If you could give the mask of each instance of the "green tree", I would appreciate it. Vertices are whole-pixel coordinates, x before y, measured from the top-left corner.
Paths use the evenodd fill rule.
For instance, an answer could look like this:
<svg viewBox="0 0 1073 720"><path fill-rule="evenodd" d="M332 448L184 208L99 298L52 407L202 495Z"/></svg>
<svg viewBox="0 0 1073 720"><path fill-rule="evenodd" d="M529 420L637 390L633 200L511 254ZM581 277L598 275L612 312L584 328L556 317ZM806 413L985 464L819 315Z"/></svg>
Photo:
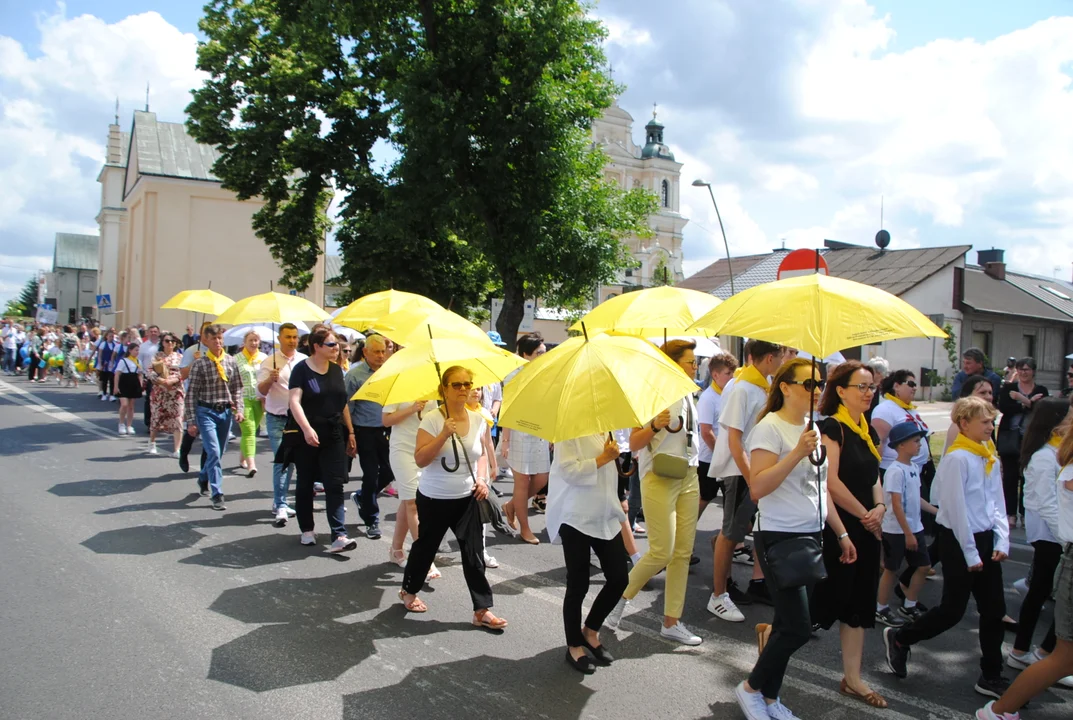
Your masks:
<svg viewBox="0 0 1073 720"><path fill-rule="evenodd" d="M19 296L8 301L4 313L9 316L33 316L36 307L38 296L38 284L36 276L29 278Z"/></svg>
<svg viewBox="0 0 1073 720"><path fill-rule="evenodd" d="M262 196L268 203L255 215L255 228L284 269L283 283L300 288L307 286L329 222L324 210L332 189L342 194L340 240L353 293L390 286L455 300L455 306L482 305L490 291L502 292L505 304L496 328L512 344L529 296L565 306L578 302L629 260L621 237L648 233L647 218L656 208L655 198L641 190L625 192L604 181L604 155L592 147L589 128L619 90L602 70L604 30L580 0L309 0L300 4L266 0L213 0L200 26L207 39L199 49L199 68L211 75L188 108L190 132L200 141L217 145L222 154L213 171L243 198ZM373 156L379 140L398 153L390 167L378 168Z"/></svg>

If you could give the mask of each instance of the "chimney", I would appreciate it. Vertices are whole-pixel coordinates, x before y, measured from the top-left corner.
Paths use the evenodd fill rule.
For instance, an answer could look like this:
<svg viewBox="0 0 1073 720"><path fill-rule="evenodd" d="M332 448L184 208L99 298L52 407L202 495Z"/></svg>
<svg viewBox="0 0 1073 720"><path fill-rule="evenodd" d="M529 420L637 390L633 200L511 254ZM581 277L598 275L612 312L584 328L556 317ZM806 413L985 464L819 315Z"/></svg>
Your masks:
<svg viewBox="0 0 1073 720"><path fill-rule="evenodd" d="M987 275L999 281L1005 281L1006 267L1004 262L987 262L984 266L984 270Z"/></svg>
<svg viewBox="0 0 1073 720"><path fill-rule="evenodd" d="M982 267L987 275L997 280L1004 281L1005 279L1006 267L1004 261L1004 250L993 248L989 250L982 250L978 251L978 264Z"/></svg>

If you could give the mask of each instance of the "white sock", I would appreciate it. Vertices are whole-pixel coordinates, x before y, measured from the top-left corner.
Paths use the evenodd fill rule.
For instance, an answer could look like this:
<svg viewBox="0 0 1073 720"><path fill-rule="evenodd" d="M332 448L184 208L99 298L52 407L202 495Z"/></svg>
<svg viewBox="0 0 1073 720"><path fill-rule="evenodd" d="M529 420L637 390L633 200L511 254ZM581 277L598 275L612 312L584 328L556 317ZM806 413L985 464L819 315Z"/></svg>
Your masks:
<svg viewBox="0 0 1073 720"><path fill-rule="evenodd" d="M637 552L630 556L630 557L633 563L636 564L641 560L642 556L641 552Z"/></svg>
<svg viewBox="0 0 1073 720"><path fill-rule="evenodd" d="M911 609L917 605L917 601L906 598L903 603L903 607L906 609Z"/></svg>
<svg viewBox="0 0 1073 720"><path fill-rule="evenodd" d="M877 612L881 612L885 611L889 609L889 605L877 603Z"/></svg>

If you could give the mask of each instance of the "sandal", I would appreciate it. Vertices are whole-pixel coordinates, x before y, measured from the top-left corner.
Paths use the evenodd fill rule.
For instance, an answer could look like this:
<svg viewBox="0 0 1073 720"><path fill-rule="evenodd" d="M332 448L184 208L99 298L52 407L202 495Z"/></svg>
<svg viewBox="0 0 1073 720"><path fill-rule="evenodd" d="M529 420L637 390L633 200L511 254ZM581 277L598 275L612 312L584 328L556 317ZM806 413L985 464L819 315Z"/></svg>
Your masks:
<svg viewBox="0 0 1073 720"><path fill-rule="evenodd" d="M884 709L888 707L888 703L884 698L874 691L868 693L863 695L858 693L848 686L846 679L842 678L840 685L840 693L849 697L859 700L872 707L880 709Z"/></svg>
<svg viewBox="0 0 1073 720"><path fill-rule="evenodd" d="M639 524L634 524L632 528L631 527L632 533L636 536L643 536L647 535L647 531L644 527Z"/></svg>
<svg viewBox="0 0 1073 720"><path fill-rule="evenodd" d="M399 590L399 598L408 612L423 613L427 612L428 608L419 597L415 595L411 601L408 602L404 599L406 594L404 590Z"/></svg>
<svg viewBox="0 0 1073 720"><path fill-rule="evenodd" d="M758 650L761 655L770 637L772 630L772 625L765 623L760 623L755 626L755 633L758 645Z"/></svg>
<svg viewBox="0 0 1073 720"><path fill-rule="evenodd" d="M433 564L428 572L426 576L426 582L429 581L442 578L442 574L440 570Z"/></svg>
<svg viewBox="0 0 1073 720"><path fill-rule="evenodd" d="M389 548L389 561L400 567L405 567L407 557L405 551L402 549Z"/></svg>
<svg viewBox="0 0 1073 720"><path fill-rule="evenodd" d="M504 630L507 626L507 621L492 614L491 611L486 609L479 614L474 612L472 624L477 627L481 627L494 630Z"/></svg>

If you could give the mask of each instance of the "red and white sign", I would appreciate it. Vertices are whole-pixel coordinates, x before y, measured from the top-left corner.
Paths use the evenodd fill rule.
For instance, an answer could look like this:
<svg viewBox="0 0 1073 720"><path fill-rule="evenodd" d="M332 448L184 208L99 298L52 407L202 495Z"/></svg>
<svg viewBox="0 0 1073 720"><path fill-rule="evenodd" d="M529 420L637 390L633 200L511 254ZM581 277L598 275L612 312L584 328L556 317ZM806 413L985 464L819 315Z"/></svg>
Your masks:
<svg viewBox="0 0 1073 720"><path fill-rule="evenodd" d="M798 249L791 252L783 259L778 268L777 275L778 280L804 275L817 273L817 251L810 249ZM828 267L822 255L819 258L818 272L828 276Z"/></svg>

